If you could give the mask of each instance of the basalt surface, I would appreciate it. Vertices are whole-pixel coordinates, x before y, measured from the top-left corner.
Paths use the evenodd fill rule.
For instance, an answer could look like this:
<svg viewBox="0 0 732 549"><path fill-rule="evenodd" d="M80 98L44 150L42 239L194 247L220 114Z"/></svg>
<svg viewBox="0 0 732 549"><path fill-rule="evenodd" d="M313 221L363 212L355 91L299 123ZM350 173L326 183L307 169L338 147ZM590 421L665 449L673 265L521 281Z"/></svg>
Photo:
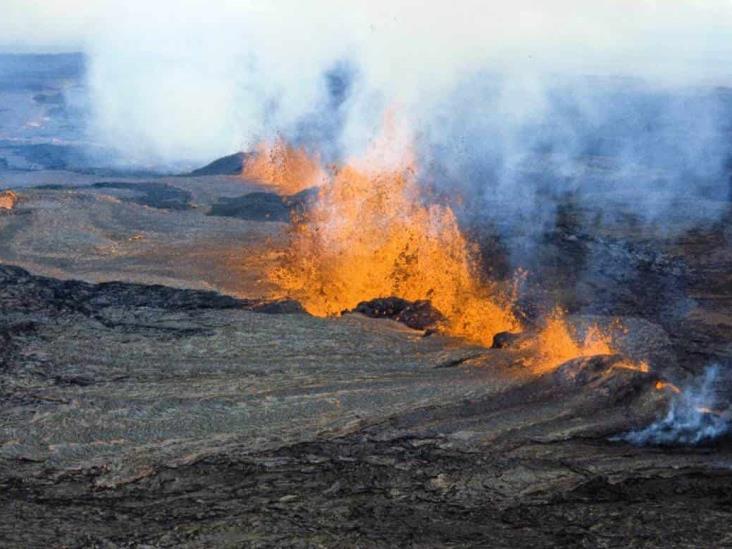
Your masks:
<svg viewBox="0 0 732 549"><path fill-rule="evenodd" d="M512 349L487 350L411 329L395 322L351 314L338 319L317 319L297 311L296 305L236 299L210 292L121 283L92 284L34 276L20 268L5 266L0 269L0 535L7 547L252 546L550 546L723 546L731 543L732 449L724 440L713 448L679 449L639 448L607 440L611 435L646 424L664 410L669 396L655 388L658 374L625 368L623 357L609 356L578 360L544 377L531 375ZM627 353L659 357L671 347L661 328L637 320L645 336L623 341Z"/></svg>
<svg viewBox="0 0 732 549"><path fill-rule="evenodd" d="M2 177L17 190L18 202L11 211L0 210L0 262L18 265L44 275L98 282L118 280L196 289L215 290L244 297L267 297L272 290L265 277L266 267L271 264L272 248L283 241L285 223L263 222L208 215L214 205L227 198L234 198L258 188L237 178L219 177L184 178L109 178L65 172L16 172Z"/></svg>

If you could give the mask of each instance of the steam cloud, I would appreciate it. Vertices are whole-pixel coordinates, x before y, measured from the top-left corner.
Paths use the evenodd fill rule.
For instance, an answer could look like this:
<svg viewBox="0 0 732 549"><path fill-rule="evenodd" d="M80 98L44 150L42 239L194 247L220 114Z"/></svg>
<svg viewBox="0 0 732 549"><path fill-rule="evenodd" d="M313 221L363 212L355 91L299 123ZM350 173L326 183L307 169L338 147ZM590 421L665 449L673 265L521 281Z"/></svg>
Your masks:
<svg viewBox="0 0 732 549"><path fill-rule="evenodd" d="M117 165L175 170L193 167L280 134L333 160L361 153L374 136L386 109L396 109L407 121L423 161L424 179L450 196L471 196L465 216L490 214L498 226L525 223L537 232L554 221L556 202L568 196L587 204L601 204L610 213L626 207L643 219L674 231L716 219L729 192L728 168L732 95L722 87L729 83L728 61L732 56L732 4L726 0L690 1L621 0L493 1L425 2L412 0L355 2L278 0L91 1L61 0L50 10L16 0L7 0L11 23L0 22L5 40L44 43L47 30L59 43L82 43L88 56L92 111L90 140L116 150ZM74 17L54 17L65 6Z"/></svg>
<svg viewBox="0 0 732 549"><path fill-rule="evenodd" d="M641 430L628 433L617 438L636 445L694 445L713 440L729 432L729 419L714 410L719 403L716 393L718 389L720 370L719 366L712 366L707 368L703 376L696 380L674 397L666 416Z"/></svg>
<svg viewBox="0 0 732 549"><path fill-rule="evenodd" d="M567 196L617 212L619 205L672 231L716 219L729 192L727 168L731 95L718 87L727 84L726 61L732 52L726 33L732 26L732 6L729 2L575 1L543 2L523 0L510 4L469 0L454 3L394 2L356 2L347 7L333 0L260 2L187 2L110 2L99 13L89 43L93 139L115 149L125 164L174 170L194 166L281 134L333 160L362 153L375 134L386 109L396 109L408 122L423 160L424 178L450 195L470 196L468 216L491 211L498 226L522 223L539 231L554 221L556 202Z"/></svg>
<svg viewBox="0 0 732 549"><path fill-rule="evenodd" d="M538 0L499 1L419 2L414 0L357 2L276 0L159 1L65 0L35 7L19 0L7 0L7 17L0 27L6 41L47 43L49 35L62 43L83 43L90 58L96 137L113 145L138 162L164 166L185 161L197 162L243 147L274 132L293 133L306 118L328 106L326 75L345 61L358 75L349 95L339 141L350 153L370 138L384 107L397 105L409 118L417 134L435 122L435 108L458 96L453 91L482 71L488 83L498 75L506 81L495 115L505 136L515 132L514 124L547 112L547 91L557 92L557 77L600 74L641 77L657 86L684 86L701 83L723 84L728 77L727 62L732 46L727 38L732 22L732 5L724 0L662 2L647 0L557 0L549 5ZM575 103L584 111L605 107L597 96L579 94ZM471 104L448 103L460 111L487 110L479 95ZM483 136L483 142L496 139L496 134Z"/></svg>

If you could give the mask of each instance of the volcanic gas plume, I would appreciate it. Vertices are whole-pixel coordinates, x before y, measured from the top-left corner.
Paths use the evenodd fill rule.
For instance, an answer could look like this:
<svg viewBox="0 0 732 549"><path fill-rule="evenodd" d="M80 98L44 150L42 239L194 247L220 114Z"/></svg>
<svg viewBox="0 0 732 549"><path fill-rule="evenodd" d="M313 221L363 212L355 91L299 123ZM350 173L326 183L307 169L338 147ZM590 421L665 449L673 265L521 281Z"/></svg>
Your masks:
<svg viewBox="0 0 732 549"><path fill-rule="evenodd" d="M673 395L670 406L665 416L644 428L615 437L615 440L622 440L638 445L652 444L657 445L689 444L694 445L710 441L726 433L730 426L730 417L728 412L716 408L721 404L716 393L721 375L719 366L715 365L707 368L699 378L691 380L683 390L675 385L667 382L658 382L657 390L667 390Z"/></svg>

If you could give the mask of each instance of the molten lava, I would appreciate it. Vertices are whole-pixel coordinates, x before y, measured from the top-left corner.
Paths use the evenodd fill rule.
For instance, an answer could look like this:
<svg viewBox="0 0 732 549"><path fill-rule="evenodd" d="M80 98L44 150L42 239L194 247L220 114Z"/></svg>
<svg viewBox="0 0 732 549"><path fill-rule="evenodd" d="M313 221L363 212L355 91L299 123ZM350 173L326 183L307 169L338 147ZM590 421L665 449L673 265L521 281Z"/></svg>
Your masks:
<svg viewBox="0 0 732 549"><path fill-rule="evenodd" d="M462 233L450 207L424 204L417 184L411 154L406 154L407 160L388 168L356 167L358 162L345 165L334 172L320 190L319 198L302 219L296 221L290 235L290 248L284 253L282 264L270 273L270 278L289 295L299 300L310 313L320 316L334 315L353 308L360 302L380 297L396 296L409 300L429 300L447 319L441 327L445 332L479 343L490 344L495 333L518 329L518 323L511 310L509 300L501 297L496 287L478 275L475 252Z"/></svg>
<svg viewBox="0 0 732 549"><path fill-rule="evenodd" d="M427 202L416 179L415 163L409 146L391 146L394 139L387 123L384 137L376 141L366 156L326 172L315 158L278 140L272 148L261 147L245 171L245 177L273 185L291 194L318 182L319 196L300 217L293 220L287 249L283 251L278 266L268 271L268 277L285 294L300 301L309 313L319 316L336 315L355 308L360 302L385 297L398 297L411 301L428 300L446 319L438 326L443 332L489 346L498 332L520 332L521 327L512 310L513 297L479 275L476 247L468 243L450 207ZM543 329L523 346L530 356L525 363L538 373L547 372L574 358L613 353L611 337L595 326L589 328L581 341L572 334L562 313L558 308L548 318ZM647 371L648 365L627 363L634 369Z"/></svg>
<svg viewBox="0 0 732 549"><path fill-rule="evenodd" d="M676 394L680 394L682 393L681 389L672 383L664 381L657 381L655 386L658 391L668 390Z"/></svg>
<svg viewBox="0 0 732 549"><path fill-rule="evenodd" d="M18 201L18 195L12 191L9 190L5 191L0 191L0 210L12 210L16 205Z"/></svg>
<svg viewBox="0 0 732 549"><path fill-rule="evenodd" d="M596 325L590 326L581 340L573 336L566 321L564 313L557 307L547 319L544 327L535 339L527 344L535 351L528 361L529 366L538 373L547 372L570 360L576 358L615 353L612 348L612 339L610 335L605 333ZM642 371L648 365L640 364L636 368Z"/></svg>
<svg viewBox="0 0 732 549"><path fill-rule="evenodd" d="M304 149L294 147L286 143L283 139L279 138L272 143L261 143L252 154L246 159L242 175L244 179L250 180L265 185L273 187L279 194L291 195L311 187L322 185L326 179L326 175L317 159L310 156Z"/></svg>

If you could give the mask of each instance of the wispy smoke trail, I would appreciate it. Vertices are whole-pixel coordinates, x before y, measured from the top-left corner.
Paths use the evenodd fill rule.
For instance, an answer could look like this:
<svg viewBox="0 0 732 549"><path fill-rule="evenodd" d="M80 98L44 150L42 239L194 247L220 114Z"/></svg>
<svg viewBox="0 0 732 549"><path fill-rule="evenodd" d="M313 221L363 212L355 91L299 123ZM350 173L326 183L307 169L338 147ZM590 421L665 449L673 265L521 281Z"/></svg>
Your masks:
<svg viewBox="0 0 732 549"><path fill-rule="evenodd" d="M729 192L728 163L731 153L732 96L724 90L683 86L666 87L636 78L548 75L520 76L484 71L464 78L436 105L422 130L421 141L430 179L449 195L451 190L472 198L466 202L466 216L485 217L487 211L500 231L511 234L518 225L539 233L555 224L557 204L568 199L609 215L593 222L612 222L613 212L634 213L639 222L655 224L670 233L679 233L704 221L714 221L725 208Z"/></svg>
<svg viewBox="0 0 732 549"><path fill-rule="evenodd" d="M726 434L730 427L729 420L715 409L720 403L716 393L718 387L720 371L719 365L706 368L704 375L673 398L666 416L643 429L627 433L615 439L625 441L635 445L696 445L716 439Z"/></svg>

